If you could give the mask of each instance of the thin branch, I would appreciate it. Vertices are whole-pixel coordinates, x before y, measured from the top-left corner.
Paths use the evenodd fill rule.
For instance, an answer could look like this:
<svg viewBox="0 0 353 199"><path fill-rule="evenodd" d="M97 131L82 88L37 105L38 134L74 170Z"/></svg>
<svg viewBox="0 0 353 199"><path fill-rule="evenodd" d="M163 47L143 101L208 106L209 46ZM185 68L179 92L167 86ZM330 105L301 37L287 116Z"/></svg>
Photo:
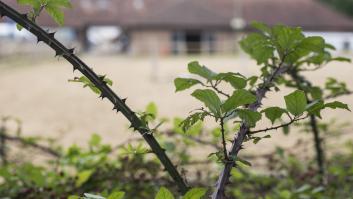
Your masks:
<svg viewBox="0 0 353 199"><path fill-rule="evenodd" d="M2 134L2 136L5 140L14 141L12 142L17 142L24 146L29 146L39 150L55 157L58 158L62 155L56 151L55 150L51 148L34 142L30 142L24 138L16 136L11 136L6 134Z"/></svg>
<svg viewBox="0 0 353 199"><path fill-rule="evenodd" d="M346 95L350 95L353 94L353 91L344 91L346 92L342 92L326 96L326 97L323 98L325 99L330 99Z"/></svg>
<svg viewBox="0 0 353 199"><path fill-rule="evenodd" d="M290 125L295 122L302 120L303 120L309 117L309 115L304 116L306 117L296 118L295 118L288 122L280 125L267 128L258 130L250 131L247 133L251 134L255 134L263 132L266 132L272 130L276 130L280 128L286 127Z"/></svg>
<svg viewBox="0 0 353 199"><path fill-rule="evenodd" d="M217 84L218 86L218 83L214 84L211 82L213 81L210 82L211 86L203 84L202 85L209 88L213 88L216 92L224 96L229 98L230 96L230 95L224 92L219 89L218 90Z"/></svg>

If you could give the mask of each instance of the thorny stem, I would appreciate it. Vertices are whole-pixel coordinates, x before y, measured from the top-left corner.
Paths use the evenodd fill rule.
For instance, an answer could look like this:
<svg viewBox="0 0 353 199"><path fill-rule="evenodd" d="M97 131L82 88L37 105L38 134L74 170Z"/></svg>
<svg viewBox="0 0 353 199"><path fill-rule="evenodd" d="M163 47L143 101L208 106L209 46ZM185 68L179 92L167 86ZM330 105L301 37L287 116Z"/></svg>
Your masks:
<svg viewBox="0 0 353 199"><path fill-rule="evenodd" d="M221 118L220 121L221 131L222 137L222 141L223 149L224 157L225 161L228 161L229 159L227 152L226 142L225 135L224 122L224 118Z"/></svg>
<svg viewBox="0 0 353 199"><path fill-rule="evenodd" d="M320 133L315 115L310 115L310 124L309 122L314 138L314 142L315 146L316 156L317 165L319 170L320 182L321 184L325 184L325 163L324 158L325 156L322 145L322 140L320 137ZM311 82L307 80L304 76L300 76L296 71L292 71L291 70L290 75L295 82L296 82L296 86L300 89L305 91L306 90L304 86L303 87L302 83L308 84L306 85L311 86ZM311 101L308 96L306 91L305 94L308 102L310 103Z"/></svg>
<svg viewBox="0 0 353 199"><path fill-rule="evenodd" d="M2 165L6 165L7 163L6 145L6 140L5 135L6 129L3 125L1 128L0 126L0 157Z"/></svg>
<svg viewBox="0 0 353 199"><path fill-rule="evenodd" d="M145 127L144 122L126 105L125 100L120 98L116 93L112 91L110 87L106 84L102 78L98 76L95 72L74 54L74 49L68 49L61 43L54 38L54 33L49 33L45 31L35 23L29 19L27 15L22 15L1 1L0 2L0 16L6 16L10 18L26 29L37 37L38 42L42 41L52 48L56 52L56 56L62 56L74 66L74 70L78 70L92 82L101 92L101 98L107 98L114 105L114 109L121 112L130 122L132 128L140 133L164 166L179 188L180 192L184 195L189 189L184 180L165 152L165 151L159 144L149 129Z"/></svg>
<svg viewBox="0 0 353 199"><path fill-rule="evenodd" d="M264 78L263 84L256 90L256 94L257 100L253 103L248 106L248 110L256 111L261 105L261 103L267 92L270 89L271 85L275 78L284 73L288 70L289 66L284 66L284 61L287 55L286 53L282 58L277 68L266 78ZM229 182L230 174L232 169L235 165L235 161L226 161L223 169L219 177L216 186L216 188L212 195L212 199L225 199L225 187ZM240 129L233 140L231 150L230 148L229 156L236 157L238 153L242 147L242 143L243 143L250 128L245 122L242 122Z"/></svg>

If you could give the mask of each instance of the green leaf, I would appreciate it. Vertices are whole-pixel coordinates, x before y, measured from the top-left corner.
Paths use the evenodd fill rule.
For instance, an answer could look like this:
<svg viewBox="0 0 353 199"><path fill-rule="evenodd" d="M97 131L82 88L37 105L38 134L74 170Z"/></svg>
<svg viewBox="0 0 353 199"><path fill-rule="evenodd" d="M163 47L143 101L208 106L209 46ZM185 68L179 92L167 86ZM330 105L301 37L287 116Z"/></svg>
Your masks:
<svg viewBox="0 0 353 199"><path fill-rule="evenodd" d="M175 92L182 91L191 87L197 84L201 84L202 83L198 80L189 78L176 78L174 81L175 88L176 88Z"/></svg>
<svg viewBox="0 0 353 199"><path fill-rule="evenodd" d="M242 76L236 73L233 73L230 72L226 73L221 73L216 76L215 79L219 80L223 80L231 84L232 87L236 89L241 89L245 88L247 83L246 79Z"/></svg>
<svg viewBox="0 0 353 199"><path fill-rule="evenodd" d="M85 170L78 173L77 177L78 177L75 183L75 186L78 187L79 187L89 180L89 179L93 173L95 171L91 169L89 170Z"/></svg>
<svg viewBox="0 0 353 199"><path fill-rule="evenodd" d="M271 34L271 28L265 24L260 22L254 21L252 23L251 21L251 26L258 30L259 30L264 33Z"/></svg>
<svg viewBox="0 0 353 199"><path fill-rule="evenodd" d="M107 199L122 199L124 197L125 193L120 191L116 191L118 192L113 192L113 193L109 195Z"/></svg>
<svg viewBox="0 0 353 199"><path fill-rule="evenodd" d="M98 146L99 145L101 141L101 137L97 134L93 134L91 137L90 142L89 140L89 145L92 146Z"/></svg>
<svg viewBox="0 0 353 199"><path fill-rule="evenodd" d="M249 85L253 87L254 86L258 79L258 77L256 76L252 76L248 78L247 81L248 83L249 81Z"/></svg>
<svg viewBox="0 0 353 199"><path fill-rule="evenodd" d="M38 11L40 9L41 3L39 0L17 0L17 3L21 5L28 5L32 6L34 10Z"/></svg>
<svg viewBox="0 0 353 199"><path fill-rule="evenodd" d="M180 123L181 129L182 127L183 132L187 133L191 127L193 127L197 122L202 121L203 121L205 117L208 114L204 112L198 112L196 113L195 113L189 116L184 120Z"/></svg>
<svg viewBox="0 0 353 199"><path fill-rule="evenodd" d="M295 116L301 115L305 110L307 105L307 102L306 97L304 92L300 90L297 90L284 97L285 99L286 106L288 111Z"/></svg>
<svg viewBox="0 0 353 199"><path fill-rule="evenodd" d="M182 199L201 199L203 195L204 196L206 194L207 190L208 189L202 188L193 188L187 192L183 197Z"/></svg>
<svg viewBox="0 0 353 199"><path fill-rule="evenodd" d="M49 5L59 7L68 8L72 8L72 4L71 4L70 0L45 0L47 1L47 5Z"/></svg>
<svg viewBox="0 0 353 199"><path fill-rule="evenodd" d="M239 109L241 110L237 110L237 112L240 118L244 121L250 126L248 127L254 127L256 125L257 121L259 121L260 120L262 116L261 113L245 109Z"/></svg>
<svg viewBox="0 0 353 199"><path fill-rule="evenodd" d="M238 157L235 158L236 162L239 162L247 166L251 167L253 165L248 161Z"/></svg>
<svg viewBox="0 0 353 199"><path fill-rule="evenodd" d="M53 18L55 22L61 26L64 24L64 15L63 11L60 10L60 8L50 5L47 5L45 8L46 12Z"/></svg>
<svg viewBox="0 0 353 199"><path fill-rule="evenodd" d="M311 114L315 115L320 118L321 118L321 111L324 107L325 109L324 102L321 100L315 100L315 101L307 105L306 109L310 115Z"/></svg>
<svg viewBox="0 0 353 199"><path fill-rule="evenodd" d="M272 124L278 119L280 119L283 114L287 112L286 110L279 107L271 107L267 108L261 111L261 112L265 112L265 116L272 122Z"/></svg>
<svg viewBox="0 0 353 199"><path fill-rule="evenodd" d="M193 61L188 64L188 69L190 73L198 75L208 80L210 80L216 76L217 74L206 67L205 66L201 66L198 61Z"/></svg>
<svg viewBox="0 0 353 199"><path fill-rule="evenodd" d="M283 133L286 135L288 135L290 131L290 126L288 125L285 126L281 129L283 129Z"/></svg>
<svg viewBox="0 0 353 199"><path fill-rule="evenodd" d="M333 101L335 102L326 103L325 106L326 107L334 109L338 108L343 109L347 109L345 110L351 111L348 106L347 104L337 101Z"/></svg>
<svg viewBox="0 0 353 199"><path fill-rule="evenodd" d="M154 118L155 118L157 117L158 109L156 104L152 102L151 102L146 106L145 113L150 115Z"/></svg>
<svg viewBox="0 0 353 199"><path fill-rule="evenodd" d="M308 51L315 52L320 52L324 50L325 46L325 42L323 38L319 36L310 36L312 37L308 37L304 38L298 46L298 48L301 48Z"/></svg>
<svg viewBox="0 0 353 199"><path fill-rule="evenodd" d="M316 100L318 99L322 99L323 93L320 87L311 87L309 91L310 95L311 95L312 99Z"/></svg>
<svg viewBox="0 0 353 199"><path fill-rule="evenodd" d="M332 58L331 61L348 62L349 64L351 61L351 59L343 57L334 57L336 58Z"/></svg>
<svg viewBox="0 0 353 199"><path fill-rule="evenodd" d="M223 103L222 108L225 112L228 112L238 107L243 105L250 104L256 101L256 96L254 95L250 92L246 90L242 89L234 91L233 95L230 97Z"/></svg>
<svg viewBox="0 0 353 199"><path fill-rule="evenodd" d="M267 63L269 59L273 57L274 48L271 44L268 38L258 33L252 33L240 41L240 45L243 50L247 53L260 64Z"/></svg>
<svg viewBox="0 0 353 199"><path fill-rule="evenodd" d="M80 199L80 197L75 195L72 195L67 198L68 199Z"/></svg>
<svg viewBox="0 0 353 199"><path fill-rule="evenodd" d="M170 191L166 188L165 187L161 187L155 198L156 199L174 199L174 197Z"/></svg>
<svg viewBox="0 0 353 199"><path fill-rule="evenodd" d="M210 111L216 115L216 116L220 116L220 112L221 102L219 98L215 92L213 90L207 89L201 90L203 89L196 89L191 95L193 96L204 103L206 107L208 107Z"/></svg>
<svg viewBox="0 0 353 199"><path fill-rule="evenodd" d="M272 36L276 45L277 50L281 57L285 54L290 53L288 52L293 52L294 48L299 44L300 44L305 37L304 36L301 29L296 27L296 28L281 25L277 25L272 28Z"/></svg>

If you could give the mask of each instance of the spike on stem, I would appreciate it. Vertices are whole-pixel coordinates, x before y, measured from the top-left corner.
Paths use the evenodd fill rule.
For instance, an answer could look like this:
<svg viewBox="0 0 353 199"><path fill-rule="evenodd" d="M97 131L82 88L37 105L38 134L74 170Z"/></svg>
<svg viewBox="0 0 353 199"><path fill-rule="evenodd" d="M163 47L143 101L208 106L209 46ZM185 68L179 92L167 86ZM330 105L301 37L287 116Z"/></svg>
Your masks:
<svg viewBox="0 0 353 199"><path fill-rule="evenodd" d="M21 13L21 17L25 19L28 19L28 14L26 13L22 14Z"/></svg>
<svg viewBox="0 0 353 199"><path fill-rule="evenodd" d="M115 105L113 108L114 111L115 109L118 113L120 111L118 105ZM129 129L131 127L130 125Z"/></svg>
<svg viewBox="0 0 353 199"><path fill-rule="evenodd" d="M43 38L37 37L37 45L39 42L43 42L45 40L41 39Z"/></svg>
<svg viewBox="0 0 353 199"><path fill-rule="evenodd" d="M59 57L63 56L64 53L63 52L58 50L59 51L56 51L55 57Z"/></svg>
<svg viewBox="0 0 353 199"><path fill-rule="evenodd" d="M100 96L98 97L101 98L102 100L106 97L108 97L102 92Z"/></svg>
<svg viewBox="0 0 353 199"><path fill-rule="evenodd" d="M68 49L69 54L72 55L74 54L75 48L71 48L73 49Z"/></svg>
<svg viewBox="0 0 353 199"><path fill-rule="evenodd" d="M75 65L73 65L73 72L75 72L75 70L79 70L79 67Z"/></svg>
<svg viewBox="0 0 353 199"><path fill-rule="evenodd" d="M52 37L50 38L54 39L54 37L56 33L57 32L51 32L53 33L48 33L49 37Z"/></svg>
<svg viewBox="0 0 353 199"><path fill-rule="evenodd" d="M104 80L106 77L106 75L102 75L104 76L99 76L99 78L103 83L104 81Z"/></svg>
<svg viewBox="0 0 353 199"><path fill-rule="evenodd" d="M127 99L128 98L124 98L123 100L122 98L122 102L125 104Z"/></svg>

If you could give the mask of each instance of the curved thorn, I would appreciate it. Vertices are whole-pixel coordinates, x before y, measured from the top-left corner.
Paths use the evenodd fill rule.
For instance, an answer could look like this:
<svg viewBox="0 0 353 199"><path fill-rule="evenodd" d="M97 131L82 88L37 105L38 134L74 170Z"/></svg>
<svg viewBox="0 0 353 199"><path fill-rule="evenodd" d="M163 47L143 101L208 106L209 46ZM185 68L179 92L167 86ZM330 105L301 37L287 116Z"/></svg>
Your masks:
<svg viewBox="0 0 353 199"><path fill-rule="evenodd" d="M69 54L72 54L70 55L74 54L75 48L71 48L73 49L68 49Z"/></svg>
<svg viewBox="0 0 353 199"><path fill-rule="evenodd" d="M73 72L75 72L75 70L79 70L79 67L75 65L73 65Z"/></svg>
<svg viewBox="0 0 353 199"><path fill-rule="evenodd" d="M125 104L127 99L128 98L124 98L123 100L122 98L122 102Z"/></svg>
<svg viewBox="0 0 353 199"><path fill-rule="evenodd" d="M63 56L64 53L58 50L59 51L56 51L55 57L59 57Z"/></svg>
<svg viewBox="0 0 353 199"><path fill-rule="evenodd" d="M102 75L104 76L99 76L99 79L104 82L104 80L106 77L106 75Z"/></svg>
<svg viewBox="0 0 353 199"><path fill-rule="evenodd" d="M45 40L41 39L43 38L37 37L37 45L39 42L43 42Z"/></svg>
<svg viewBox="0 0 353 199"><path fill-rule="evenodd" d="M98 97L101 98L102 100L106 97L104 93L100 93L102 94Z"/></svg>
<svg viewBox="0 0 353 199"><path fill-rule="evenodd" d="M112 110L116 110L118 113L120 110L119 108L118 105L115 105Z"/></svg>
<svg viewBox="0 0 353 199"><path fill-rule="evenodd" d="M49 37L53 38L54 40L54 37L56 33L57 32L51 32L53 33L48 33Z"/></svg>

